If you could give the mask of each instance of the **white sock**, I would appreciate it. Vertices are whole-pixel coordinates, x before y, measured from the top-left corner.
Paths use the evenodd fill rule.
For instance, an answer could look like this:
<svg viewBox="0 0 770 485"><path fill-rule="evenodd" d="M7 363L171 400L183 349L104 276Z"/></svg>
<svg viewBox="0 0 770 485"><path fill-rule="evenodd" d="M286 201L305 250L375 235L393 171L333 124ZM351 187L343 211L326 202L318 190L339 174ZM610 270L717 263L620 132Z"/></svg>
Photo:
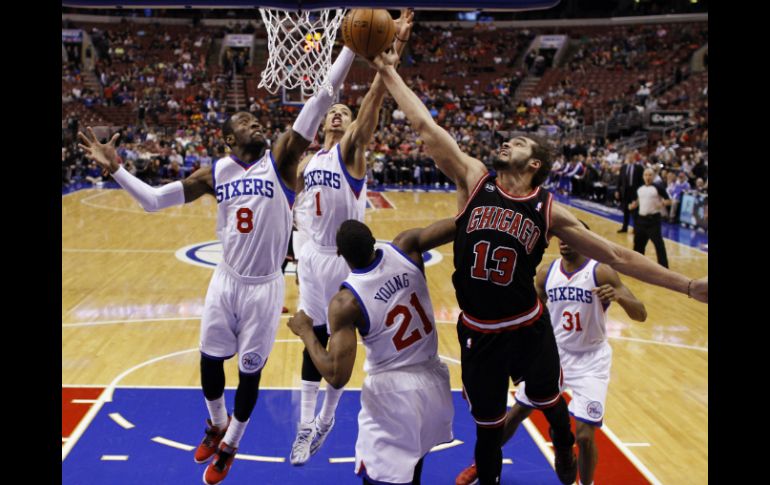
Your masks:
<svg viewBox="0 0 770 485"><path fill-rule="evenodd" d="M319 418L322 423L326 425L330 424L334 417L337 406L343 392L345 388L336 389L327 383L325 396L322 408L319 414Z"/></svg>
<svg viewBox="0 0 770 485"><path fill-rule="evenodd" d="M213 426L221 429L227 425L228 421L228 417L225 402L224 392L221 397L213 401L205 400Z"/></svg>
<svg viewBox="0 0 770 485"><path fill-rule="evenodd" d="M594 485L594 484L593 480L592 482L587 484L582 482L583 481L578 480L578 485Z"/></svg>
<svg viewBox="0 0 770 485"><path fill-rule="evenodd" d="M244 433L246 427L249 421L243 422L238 421L235 416L233 416L229 426L223 440L227 445L234 448L238 448L241 439Z"/></svg>
<svg viewBox="0 0 770 485"><path fill-rule="evenodd" d="M318 391L319 393L320 382L309 381L301 380L301 412L300 423L310 423L314 420Z"/></svg>

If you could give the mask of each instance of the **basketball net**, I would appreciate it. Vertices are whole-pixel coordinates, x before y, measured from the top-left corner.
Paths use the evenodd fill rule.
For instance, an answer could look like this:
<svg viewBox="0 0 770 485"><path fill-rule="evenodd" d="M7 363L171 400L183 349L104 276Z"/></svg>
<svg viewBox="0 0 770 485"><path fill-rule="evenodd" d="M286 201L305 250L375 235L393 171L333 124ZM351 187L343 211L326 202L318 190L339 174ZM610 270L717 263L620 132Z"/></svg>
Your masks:
<svg viewBox="0 0 770 485"><path fill-rule="evenodd" d="M310 97L321 87L325 88L331 96L334 90L330 84L324 84L331 65L331 55L338 29L346 12L345 9L309 11L290 11L260 8L260 14L267 30L269 58L266 66L262 72L259 87L263 87L274 95L281 87L288 89L300 87L303 97Z"/></svg>

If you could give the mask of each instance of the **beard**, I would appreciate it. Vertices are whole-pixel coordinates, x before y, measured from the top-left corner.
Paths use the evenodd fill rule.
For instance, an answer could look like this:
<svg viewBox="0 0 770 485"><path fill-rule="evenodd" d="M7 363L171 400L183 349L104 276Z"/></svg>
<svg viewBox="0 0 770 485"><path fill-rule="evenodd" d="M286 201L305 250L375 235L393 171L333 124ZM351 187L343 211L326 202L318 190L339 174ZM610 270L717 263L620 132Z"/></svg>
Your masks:
<svg viewBox="0 0 770 485"><path fill-rule="evenodd" d="M255 153L259 153L265 149L266 145L266 141L264 137L262 137L256 140L251 139L244 145L244 149L249 152Z"/></svg>
<svg viewBox="0 0 770 485"><path fill-rule="evenodd" d="M528 160L521 161L511 160L510 161L504 160L497 156L492 159L492 164L493 168L497 171L509 169L513 168L518 169L522 169L526 167Z"/></svg>

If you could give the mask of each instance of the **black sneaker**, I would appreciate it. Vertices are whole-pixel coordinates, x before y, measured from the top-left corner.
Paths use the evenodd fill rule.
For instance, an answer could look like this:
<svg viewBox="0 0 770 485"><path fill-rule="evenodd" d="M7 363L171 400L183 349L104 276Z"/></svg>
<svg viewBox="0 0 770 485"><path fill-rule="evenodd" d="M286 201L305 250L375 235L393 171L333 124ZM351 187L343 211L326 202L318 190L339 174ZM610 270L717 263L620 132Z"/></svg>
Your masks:
<svg viewBox="0 0 770 485"><path fill-rule="evenodd" d="M573 484L577 477L577 460L573 450L573 446L558 448L554 444L554 452L555 456L554 465L557 476L562 484L567 485ZM549 427L549 434L553 444L553 431Z"/></svg>

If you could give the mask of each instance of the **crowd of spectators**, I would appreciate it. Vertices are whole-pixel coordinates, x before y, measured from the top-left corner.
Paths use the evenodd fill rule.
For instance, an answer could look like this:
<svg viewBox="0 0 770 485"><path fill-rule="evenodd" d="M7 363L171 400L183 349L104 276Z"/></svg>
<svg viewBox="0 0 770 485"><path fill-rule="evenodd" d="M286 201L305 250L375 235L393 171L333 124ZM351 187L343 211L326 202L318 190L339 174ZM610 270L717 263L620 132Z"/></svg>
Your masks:
<svg viewBox="0 0 770 485"><path fill-rule="evenodd" d="M658 26L617 27L594 35L570 33L579 39L578 46L566 61L565 76L522 100L515 97L517 87L536 63L538 52L527 67L524 50L538 31L499 29L482 24L474 29L428 27L417 25L401 66L405 77L434 117L456 139L462 150L490 165L497 146L512 131L539 132L557 140L559 155L546 185L551 190L617 207L615 191L620 168L627 158L640 159L655 170L659 180L676 199L684 190L708 191L708 88L694 96L685 83L690 74L686 63L693 51L708 40L705 24L695 24L675 29ZM226 154L220 127L229 114L225 106L228 76L218 63L212 68L210 48L213 39L230 31L246 32L245 28L210 29L122 23L109 29L90 27L96 53L94 74L99 88L88 87L80 61L62 65L62 184L77 182L103 183L109 177L84 158L74 136L87 120L79 120L75 105L108 116L103 108L127 109L131 116L121 131L120 153L128 170L152 185L181 179ZM630 149L615 137L585 129L589 100L600 95L598 87L573 82L571 74L599 68L615 72L637 72L637 79L612 106L612 113L637 113L659 105L691 109L691 121L648 145ZM450 181L438 171L402 112L389 97L385 100L380 125L368 152L370 184L378 185L449 187ZM283 104L279 95L250 98L247 109L260 117L273 141L295 118L299 107ZM369 71L367 81L350 81L341 95L341 102L358 107L374 73ZM229 50L224 55L224 65L241 73L247 64L245 51ZM672 66L672 80L647 76L652 66ZM659 92L666 81L673 85L663 93ZM438 75L424 74L430 64Z"/></svg>

